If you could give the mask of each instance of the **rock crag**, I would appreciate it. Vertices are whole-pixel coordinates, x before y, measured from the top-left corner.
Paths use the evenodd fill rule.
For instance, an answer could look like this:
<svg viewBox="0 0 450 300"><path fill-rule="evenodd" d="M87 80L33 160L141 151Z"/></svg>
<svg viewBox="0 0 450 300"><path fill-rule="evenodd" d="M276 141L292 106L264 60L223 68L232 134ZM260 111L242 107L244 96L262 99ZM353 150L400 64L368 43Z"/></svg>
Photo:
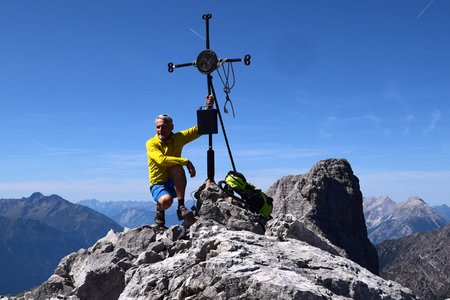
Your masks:
<svg viewBox="0 0 450 300"><path fill-rule="evenodd" d="M295 238L305 241L312 245L334 254L346 257L358 263L375 274L379 272L377 251L368 238L362 205L363 201L358 178L354 175L351 167L346 159L329 159L318 162L308 173L301 175L284 177L277 181L267 192L274 200L274 218L282 222L286 237Z"/></svg>

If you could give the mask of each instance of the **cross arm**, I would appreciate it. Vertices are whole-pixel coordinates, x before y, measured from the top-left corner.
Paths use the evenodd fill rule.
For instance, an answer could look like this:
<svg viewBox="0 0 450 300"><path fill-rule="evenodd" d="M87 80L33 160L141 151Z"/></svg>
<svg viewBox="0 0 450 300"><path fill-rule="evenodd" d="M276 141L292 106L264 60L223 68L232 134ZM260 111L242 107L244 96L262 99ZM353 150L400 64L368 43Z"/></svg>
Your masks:
<svg viewBox="0 0 450 300"><path fill-rule="evenodd" d="M173 64L172 62L168 63L168 70L171 74L173 72L175 68L178 68L190 66L196 66L196 62L195 61L191 63L176 64L178 65Z"/></svg>
<svg viewBox="0 0 450 300"><path fill-rule="evenodd" d="M214 70L222 64L224 63L231 62L241 62L243 61L245 65L250 65L250 62L251 56L248 54L243 57L245 58L232 58L218 59L217 61L217 65L211 70L213 71ZM197 61L196 61L189 63L177 64L171 63L173 62L168 63L168 72L172 73L176 68L186 67L188 66L192 66L196 67L197 65Z"/></svg>

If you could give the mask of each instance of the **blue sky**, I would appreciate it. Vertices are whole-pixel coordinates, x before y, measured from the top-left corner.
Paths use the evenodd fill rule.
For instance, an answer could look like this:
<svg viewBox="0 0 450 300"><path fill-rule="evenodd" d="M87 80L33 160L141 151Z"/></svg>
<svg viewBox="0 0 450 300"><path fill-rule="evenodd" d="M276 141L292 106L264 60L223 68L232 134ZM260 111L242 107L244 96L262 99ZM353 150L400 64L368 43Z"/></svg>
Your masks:
<svg viewBox="0 0 450 300"><path fill-rule="evenodd" d="M252 56L251 66L234 63L236 83L230 95L237 115L222 114L236 165L253 184L265 189L282 176L307 172L317 161L332 157L348 159L366 197L387 195L399 203L417 194L430 204L450 204L450 2L442 0L312 1L209 1L77 0L2 0L0 6L0 198L21 198L37 191L47 194L57 194L71 201L93 198L101 200L152 200L149 193L145 141L154 135L153 121L157 114L168 113L175 119L175 129L184 129L196 123L196 109L203 105L206 92L206 78L192 66L167 73L167 63L192 62L205 47L205 25L201 15L210 12L211 47L220 58ZM206 179L207 136L185 147L184 156L192 160L197 169L198 177L189 180L188 195ZM222 134L213 136L216 159L216 180L222 179L231 168ZM214 72L214 85L221 107L225 101L220 80Z"/></svg>

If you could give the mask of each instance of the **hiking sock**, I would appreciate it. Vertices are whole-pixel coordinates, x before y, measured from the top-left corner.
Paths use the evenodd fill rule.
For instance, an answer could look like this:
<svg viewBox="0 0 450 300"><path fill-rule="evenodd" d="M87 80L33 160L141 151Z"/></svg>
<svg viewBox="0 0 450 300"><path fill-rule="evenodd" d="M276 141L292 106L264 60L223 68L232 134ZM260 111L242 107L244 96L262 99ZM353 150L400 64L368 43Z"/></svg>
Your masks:
<svg viewBox="0 0 450 300"><path fill-rule="evenodd" d="M164 210L157 207L155 218L155 223L157 226L164 227L165 225L165 212Z"/></svg>

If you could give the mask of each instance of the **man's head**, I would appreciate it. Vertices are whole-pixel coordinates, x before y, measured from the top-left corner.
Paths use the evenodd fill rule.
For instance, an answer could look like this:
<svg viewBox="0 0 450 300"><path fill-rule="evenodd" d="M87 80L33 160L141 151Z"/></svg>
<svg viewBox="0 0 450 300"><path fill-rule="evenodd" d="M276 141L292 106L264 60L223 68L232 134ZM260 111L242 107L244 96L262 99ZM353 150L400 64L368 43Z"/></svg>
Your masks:
<svg viewBox="0 0 450 300"><path fill-rule="evenodd" d="M167 139L172 135L172 131L174 127L172 118L169 115L163 114L157 116L155 122L156 132L160 140L163 141Z"/></svg>

